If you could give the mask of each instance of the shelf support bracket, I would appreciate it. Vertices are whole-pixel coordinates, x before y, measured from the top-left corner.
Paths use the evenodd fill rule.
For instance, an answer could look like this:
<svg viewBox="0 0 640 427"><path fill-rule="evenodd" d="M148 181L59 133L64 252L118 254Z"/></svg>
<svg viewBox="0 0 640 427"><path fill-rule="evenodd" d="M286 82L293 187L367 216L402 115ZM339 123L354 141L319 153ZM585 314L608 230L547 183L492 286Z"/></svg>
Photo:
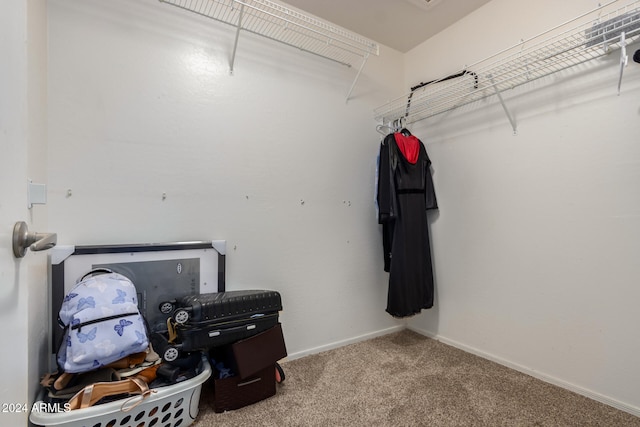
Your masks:
<svg viewBox="0 0 640 427"><path fill-rule="evenodd" d="M514 135L518 134L517 133L517 125L514 119L511 115L502 97L500 92L497 87L491 74L489 74L488 77L490 80L498 98L507 117L510 123L513 130Z"/></svg>
<svg viewBox="0 0 640 427"><path fill-rule="evenodd" d="M242 21L244 10L244 4L241 4L240 9L236 31L235 39L234 44L231 61L230 64L230 75L233 75L234 71L234 65L237 48L239 39L240 31L242 27Z"/></svg>
<svg viewBox="0 0 640 427"><path fill-rule="evenodd" d="M625 32L623 31L620 36L621 50L620 65L620 69L618 82L617 91L618 95L620 95L622 79L624 70L628 63L628 56L626 50L626 43Z"/></svg>
<svg viewBox="0 0 640 427"><path fill-rule="evenodd" d="M369 53L368 51L365 55L361 64L354 80L347 94L346 99L347 104L358 79L361 74L364 67L369 57Z"/></svg>

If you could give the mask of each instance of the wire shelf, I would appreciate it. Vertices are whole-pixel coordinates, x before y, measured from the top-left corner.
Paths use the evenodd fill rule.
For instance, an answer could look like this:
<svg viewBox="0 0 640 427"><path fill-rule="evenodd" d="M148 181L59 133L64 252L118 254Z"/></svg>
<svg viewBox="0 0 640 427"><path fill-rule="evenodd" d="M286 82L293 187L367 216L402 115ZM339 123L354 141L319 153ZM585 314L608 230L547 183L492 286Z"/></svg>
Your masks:
<svg viewBox="0 0 640 427"><path fill-rule="evenodd" d="M318 19L267 0L159 0L163 2L193 12L197 14L235 27L239 30L243 30L264 37L337 62L350 67L356 63L367 59L370 54L379 55L379 48L378 44L356 34Z"/></svg>
<svg viewBox="0 0 640 427"><path fill-rule="evenodd" d="M509 115L501 96L502 92L605 55L618 48L625 49L626 45L640 38L640 0L636 0L615 10L611 10L611 6L621 2L616 0L523 42L463 69L456 78L442 78L429 83L374 110L375 119L384 123L391 123L395 120L403 118L405 123L410 124L492 96L497 95ZM515 132L515 123L510 118Z"/></svg>

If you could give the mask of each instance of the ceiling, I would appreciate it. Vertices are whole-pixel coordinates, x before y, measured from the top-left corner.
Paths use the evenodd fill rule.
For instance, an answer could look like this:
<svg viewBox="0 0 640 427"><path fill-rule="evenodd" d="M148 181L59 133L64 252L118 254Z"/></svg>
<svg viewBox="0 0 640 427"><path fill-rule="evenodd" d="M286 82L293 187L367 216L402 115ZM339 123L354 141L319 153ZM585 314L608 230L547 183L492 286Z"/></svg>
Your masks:
<svg viewBox="0 0 640 427"><path fill-rule="evenodd" d="M406 52L490 1L490 0L309 0L284 0L287 4L311 14L401 52Z"/></svg>

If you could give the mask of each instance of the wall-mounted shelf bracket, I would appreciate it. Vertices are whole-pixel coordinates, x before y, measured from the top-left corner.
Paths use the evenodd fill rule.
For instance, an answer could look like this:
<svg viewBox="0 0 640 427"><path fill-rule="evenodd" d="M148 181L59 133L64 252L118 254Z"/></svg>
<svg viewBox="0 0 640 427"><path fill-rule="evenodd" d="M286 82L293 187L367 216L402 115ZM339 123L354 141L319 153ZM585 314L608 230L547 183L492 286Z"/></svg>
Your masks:
<svg viewBox="0 0 640 427"><path fill-rule="evenodd" d="M626 43L625 34L624 30L621 34L621 39L620 41L621 45L620 68L618 83L617 89L618 91L618 95L620 95L621 86L624 69L628 63L628 57L626 49Z"/></svg>
<svg viewBox="0 0 640 427"><path fill-rule="evenodd" d="M233 75L235 59L239 39L240 31L242 27L242 19L244 11L244 4L242 4L240 8L240 10L238 18L238 24L237 24L235 37L231 60L230 63L230 75Z"/></svg>
<svg viewBox="0 0 640 427"><path fill-rule="evenodd" d="M351 85L346 97L346 102L348 102L350 98L352 92L360 76L369 56L369 53L366 53L361 64L353 82Z"/></svg>
<svg viewBox="0 0 640 427"><path fill-rule="evenodd" d="M514 135L518 134L517 133L517 125L513 117L510 113L504 100L499 90L494 81L493 77L490 73L487 77L488 77L493 87L503 109L510 123L513 130Z"/></svg>

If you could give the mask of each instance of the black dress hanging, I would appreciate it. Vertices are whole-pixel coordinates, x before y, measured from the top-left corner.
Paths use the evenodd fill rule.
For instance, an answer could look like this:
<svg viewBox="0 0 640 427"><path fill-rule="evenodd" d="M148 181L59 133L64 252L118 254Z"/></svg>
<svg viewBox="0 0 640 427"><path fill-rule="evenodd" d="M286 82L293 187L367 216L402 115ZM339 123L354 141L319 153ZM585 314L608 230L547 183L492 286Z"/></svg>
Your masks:
<svg viewBox="0 0 640 427"><path fill-rule="evenodd" d="M409 317L433 306L433 277L427 214L427 209L438 209L430 168L431 163L424 146L420 140L407 133L388 134L381 145L380 151L377 200L379 212L378 220L383 227L384 268L389 274L388 298L386 311L394 317Z"/></svg>

